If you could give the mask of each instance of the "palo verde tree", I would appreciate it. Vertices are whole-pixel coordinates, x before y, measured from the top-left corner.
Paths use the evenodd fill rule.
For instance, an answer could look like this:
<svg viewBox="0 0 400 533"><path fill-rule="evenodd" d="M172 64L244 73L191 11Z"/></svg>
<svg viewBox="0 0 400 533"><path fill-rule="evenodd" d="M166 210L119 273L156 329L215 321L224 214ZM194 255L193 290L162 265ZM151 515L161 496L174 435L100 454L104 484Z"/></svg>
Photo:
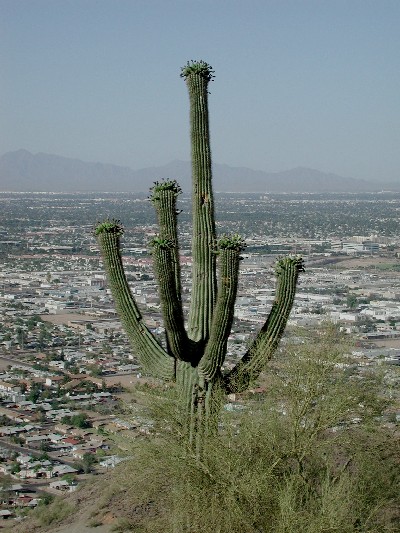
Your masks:
<svg viewBox="0 0 400 533"><path fill-rule="evenodd" d="M141 313L130 290L124 271L120 249L120 239L124 230L119 220L106 220L98 224L95 231L101 251L116 307L128 337L146 372L165 380L175 380L187 408L190 440L198 451L205 434L215 428L223 394L244 391L259 374L275 351L284 331L293 304L299 272L303 271L303 260L296 255L279 259L276 268L276 296L269 315L259 333L236 366L226 373L222 369L227 349L227 342L234 316L234 307L238 284L239 263L245 244L239 235L217 237L215 225L208 109L208 84L214 78L211 66L203 61L192 61L183 66L181 74L189 90L192 170L192 208L193 226L192 249L192 285L189 314L186 326L183 313L177 225L177 198L181 190L175 180L165 180L155 183L151 190L151 199L156 211L160 232L151 242L155 272L158 284L166 337L166 348L162 347L146 326Z"/></svg>

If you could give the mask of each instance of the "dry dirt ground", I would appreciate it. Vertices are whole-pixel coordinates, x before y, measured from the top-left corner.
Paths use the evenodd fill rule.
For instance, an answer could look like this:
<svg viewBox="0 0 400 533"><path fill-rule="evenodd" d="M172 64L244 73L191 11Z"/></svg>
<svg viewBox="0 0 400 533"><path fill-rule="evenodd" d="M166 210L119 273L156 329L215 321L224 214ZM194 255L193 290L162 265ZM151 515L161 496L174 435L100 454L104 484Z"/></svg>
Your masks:
<svg viewBox="0 0 400 533"><path fill-rule="evenodd" d="M101 519L94 519L97 508L99 493L101 489L97 482L88 485L81 490L63 497L58 504L58 510L53 511L54 503L43 508L40 512L47 516L52 513L55 517L48 525L37 516L39 509L35 510L24 521L18 522L8 523L4 533L111 533L113 525L111 520L103 524L101 523ZM66 516L60 519L56 518L60 515L60 510L67 509Z"/></svg>
<svg viewBox="0 0 400 533"><path fill-rule="evenodd" d="M112 525L103 525L94 527L90 527L85 525L85 521L79 521L72 524L68 524L60 528L53 530L53 533L113 533Z"/></svg>
<svg viewBox="0 0 400 533"><path fill-rule="evenodd" d="M378 348L391 348L400 349L400 337L395 339L379 340L374 343L377 349Z"/></svg>
<svg viewBox="0 0 400 533"><path fill-rule="evenodd" d="M356 269L360 268L367 269L373 269L382 265L400 265L400 259L395 257L383 257L371 256L353 257L349 256L351 257L345 259L341 259L337 266L341 269ZM400 274L395 272L391 272L391 276L392 275Z"/></svg>
<svg viewBox="0 0 400 533"><path fill-rule="evenodd" d="M130 469L126 463L108 472L94 481L89 482L80 489L57 500L49 505L31 512L28 518L20 522L3 522L5 529L0 528L1 532L8 533L118 533L133 531L149 518L159 516L159 510L152 501L143 504L136 496L133 488L135 484L133 480L135 469ZM65 510L64 517L61 516ZM49 520L49 516L54 518Z"/></svg>
<svg viewBox="0 0 400 533"><path fill-rule="evenodd" d="M60 314L47 314L41 315L42 320L49 322L56 325L64 324L68 324L68 322L75 320L79 320L87 322L93 322L94 318L86 315L75 313L64 313Z"/></svg>

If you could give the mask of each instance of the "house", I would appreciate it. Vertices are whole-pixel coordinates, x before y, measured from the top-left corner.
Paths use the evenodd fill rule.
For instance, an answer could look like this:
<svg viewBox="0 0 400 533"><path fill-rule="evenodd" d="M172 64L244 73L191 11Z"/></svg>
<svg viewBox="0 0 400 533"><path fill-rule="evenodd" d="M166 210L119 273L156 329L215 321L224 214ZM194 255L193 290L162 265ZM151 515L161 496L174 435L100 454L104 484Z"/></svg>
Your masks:
<svg viewBox="0 0 400 533"><path fill-rule="evenodd" d="M11 436L26 432L26 431L25 427L21 426L2 426L4 427L0 427L0 436Z"/></svg>
<svg viewBox="0 0 400 533"><path fill-rule="evenodd" d="M80 440L73 437L65 437L62 442L71 446L71 447L74 446L78 445L80 442Z"/></svg>
<svg viewBox="0 0 400 533"><path fill-rule="evenodd" d="M67 481L63 480L57 480L59 481L51 482L49 485L50 488L65 492L68 491L68 492L72 492L76 490L77 486L77 484L69 484Z"/></svg>
<svg viewBox="0 0 400 533"><path fill-rule="evenodd" d="M112 456L106 457L102 460L99 463L99 465L105 468L114 468L115 466L123 461L129 459L127 458L122 458L114 455Z"/></svg>
<svg viewBox="0 0 400 533"><path fill-rule="evenodd" d="M10 420L14 420L19 423L23 421L20 414L17 410L12 409L8 407L0 407L0 415L7 416Z"/></svg>
<svg viewBox="0 0 400 533"><path fill-rule="evenodd" d="M25 465L31 462L32 456L31 456L27 454L20 454L16 459L17 462L22 465Z"/></svg>
<svg viewBox="0 0 400 533"><path fill-rule="evenodd" d="M9 400L14 401L18 401L24 398L24 396L21 391L21 386L17 385L3 381L0 381L0 396Z"/></svg>
<svg viewBox="0 0 400 533"><path fill-rule="evenodd" d="M36 498L32 498L31 496L24 495L20 495L15 501L15 505L17 506L24 507L36 507L38 504L40 500Z"/></svg>
<svg viewBox="0 0 400 533"><path fill-rule="evenodd" d="M69 409L53 409L55 410L50 410L46 412L46 417L55 420L60 420L64 417L66 416L70 416L74 414L74 412Z"/></svg>
<svg viewBox="0 0 400 533"><path fill-rule="evenodd" d="M58 465L54 465L51 471L52 475L48 477L61 477L67 474L77 474L78 470L66 464L62 464Z"/></svg>
<svg viewBox="0 0 400 533"><path fill-rule="evenodd" d="M92 422L92 426L94 429L98 429L105 426L108 423L104 420L96 420Z"/></svg>
<svg viewBox="0 0 400 533"><path fill-rule="evenodd" d="M52 433L48 435L49 437L50 442L54 443L52 444L57 444L64 439L64 436L60 434Z"/></svg>
<svg viewBox="0 0 400 533"><path fill-rule="evenodd" d="M32 445L37 445L41 444L45 442L49 442L50 438L48 434L44 434L40 435L26 436L25 441L27 446Z"/></svg>
<svg viewBox="0 0 400 533"><path fill-rule="evenodd" d="M8 487L0 487L0 503L4 505L13 505L16 497L19 497L22 490L23 491L24 490L22 485L20 484L13 484Z"/></svg>
<svg viewBox="0 0 400 533"><path fill-rule="evenodd" d="M65 435L66 434L69 432L72 427L72 426L60 423L54 426L54 431L56 431Z"/></svg>
<svg viewBox="0 0 400 533"><path fill-rule="evenodd" d="M18 477L21 479L29 479L27 478L35 479L46 478L51 477L49 470L46 467L38 465L34 465L36 466L30 468L26 468L26 470L21 470Z"/></svg>
<svg viewBox="0 0 400 533"><path fill-rule="evenodd" d="M4 381L0 381L0 391L11 392L21 393L21 388L18 386L12 383L9 383Z"/></svg>
<svg viewBox="0 0 400 533"><path fill-rule="evenodd" d="M72 455L74 458L82 460L85 455L89 453L93 454L93 453L90 449L84 448L83 448L80 446L75 446L72 451Z"/></svg>
<svg viewBox="0 0 400 533"><path fill-rule="evenodd" d="M46 377L45 381L45 385L48 387L56 387L60 385L65 381L65 377L63 376L49 376L51 377Z"/></svg>
<svg viewBox="0 0 400 533"><path fill-rule="evenodd" d="M7 509L3 509L5 510L0 510L0 520L5 520L16 517L15 516L15 513Z"/></svg>

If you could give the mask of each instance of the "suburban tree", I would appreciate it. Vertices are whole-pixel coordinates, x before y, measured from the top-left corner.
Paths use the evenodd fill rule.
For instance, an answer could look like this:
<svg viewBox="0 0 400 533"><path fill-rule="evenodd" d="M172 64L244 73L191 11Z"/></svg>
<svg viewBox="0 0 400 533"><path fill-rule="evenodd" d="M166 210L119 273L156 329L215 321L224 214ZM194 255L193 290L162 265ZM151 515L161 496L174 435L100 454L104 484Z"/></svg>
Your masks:
<svg viewBox="0 0 400 533"><path fill-rule="evenodd" d="M276 294L270 313L258 334L234 368L226 372L222 370L234 315L234 307L238 285L239 265L245 242L239 235L224 235L217 239L215 224L208 109L208 84L214 77L212 67L204 61L191 61L182 68L181 76L186 82L189 91L192 173L192 223L193 227L192 246L192 284L189 313L186 328L183 312L177 222L178 213L176 203L181 190L176 180L164 180L155 183L151 190L151 199L156 211L160 232L151 242L155 273L158 284L166 337L166 347L162 347L146 326L141 313L130 290L122 263L120 244L123 228L119 220L108 219L98 224L95 231L103 257L105 268L117 310L130 341L146 372L162 379L175 381L187 408L189 440L199 453L204 435L215 430L222 400L225 394L244 391L258 376L274 353L283 334L293 303L299 274L303 269L303 260L298 256L290 256L279 259L276 266Z"/></svg>

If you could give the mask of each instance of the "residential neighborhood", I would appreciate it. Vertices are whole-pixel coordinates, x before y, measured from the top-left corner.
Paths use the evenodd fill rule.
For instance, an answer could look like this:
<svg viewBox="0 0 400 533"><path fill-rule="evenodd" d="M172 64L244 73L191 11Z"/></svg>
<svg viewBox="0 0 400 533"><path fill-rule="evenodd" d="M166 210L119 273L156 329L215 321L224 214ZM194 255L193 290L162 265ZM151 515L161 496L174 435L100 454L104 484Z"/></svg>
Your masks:
<svg viewBox="0 0 400 533"><path fill-rule="evenodd" d="M116 437L140 438L151 433L152 423L139 407L130 402L130 391L153 383L141 367L137 355L129 345L115 310L90 223L117 204L115 195L92 198L87 195L52 195L0 193L3 216L0 220L0 466L2 500L0 521L20 516L21 510L32 508L48 496L73 491L91 475L100 475L130 456ZM305 260L306 271L301 277L286 336L295 336L298 328L315 328L330 320L355 339L352 354L360 368L385 364L389 381L398 379L390 370L400 365L400 233L394 220L400 207L400 196L393 194L383 198L381 208L367 218L360 218L364 200L351 195L336 198L304 195L290 197L242 195L223 196L218 200L224 206L218 225L221 232L233 231L244 234L247 244L241 263L239 292L235 308L235 319L229 341L225 369L233 366L266 318L275 296L274 264L280 255L301 254ZM147 242L156 233L148 200L136 194L118 204L127 219L123 253L129 283L149 329L165 344L160 305ZM191 253L189 237L189 219L185 214L181 236L181 255L184 308L187 312L191 286ZM347 213L351 203L351 215L342 217L344 231L339 235L337 224L332 222L332 210ZM287 214L297 211L299 219L296 229ZM400 421L400 407L392 416L393 422ZM184 198L183 207L189 211L189 200ZM270 220L264 211L271 208Z"/></svg>

